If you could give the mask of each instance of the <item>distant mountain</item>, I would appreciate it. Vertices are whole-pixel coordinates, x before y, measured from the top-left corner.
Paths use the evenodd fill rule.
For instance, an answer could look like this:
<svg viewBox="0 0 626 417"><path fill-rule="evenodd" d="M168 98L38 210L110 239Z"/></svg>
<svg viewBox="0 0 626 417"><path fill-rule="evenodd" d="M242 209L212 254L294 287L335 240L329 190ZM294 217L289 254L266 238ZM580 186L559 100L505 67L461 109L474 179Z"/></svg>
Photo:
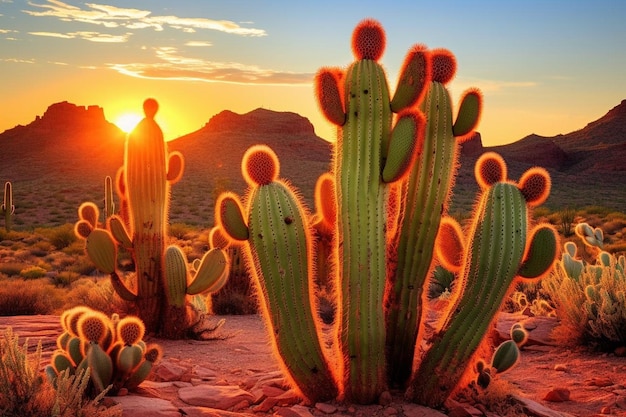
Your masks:
<svg viewBox="0 0 626 417"><path fill-rule="evenodd" d="M104 176L114 176L123 160L124 134L114 125L106 120L103 108L96 106L85 107L63 102L51 105L44 114L25 126L17 126L0 134L0 185L9 180L13 182L16 211L14 224L30 227L56 225L75 222L78 205L84 201L93 201L102 206ZM220 191L229 190L242 194L246 188L241 172L241 159L246 149L254 144L263 143L273 147L281 162L281 175L297 188L310 209L312 209L314 184L318 176L329 169L331 158L330 144L317 136L309 120L295 113L257 109L245 114L239 114L226 110L212 117L201 129L169 142L168 149L182 151L186 161L185 172L181 181L172 187L171 222L185 222L206 227L212 226L215 200ZM454 191L453 210L470 208L475 199L476 185L473 172L474 161L485 151L496 151L503 155L509 166L509 178L516 180L529 166L540 165L550 170L554 188L546 205L555 210L568 205L576 207L599 204L626 213L626 99L604 116L576 132L550 137L531 135L509 145L483 148L480 132L462 146L459 172Z"/></svg>
<svg viewBox="0 0 626 417"><path fill-rule="evenodd" d="M207 223L206 215L196 215L193 211L204 212L193 205L193 201L197 201L198 193L203 194L202 200L212 212L216 195L223 190L231 190L241 195L245 192L246 186L241 173L241 161L244 153L251 146L257 144L268 144L277 154L281 163L280 177L285 178L298 189L308 206L312 211L314 185L320 174L329 170L331 150L330 144L316 135L312 124L305 118L295 113L287 112L277 112L259 108L243 115L226 110L212 117L205 126L194 132L169 142L169 149L181 151L185 157L185 173L181 181L173 187L173 196L172 217L176 219L176 210L186 210L185 218L193 218L200 223ZM187 201L192 208L186 207Z"/></svg>
<svg viewBox="0 0 626 417"><path fill-rule="evenodd" d="M16 208L14 224L34 226L43 225L55 225L75 222L77 209L82 201L93 201L102 206L104 176L114 176L123 162L125 134L105 119L103 109L97 106L85 107L63 102L51 105L44 114L25 126L18 126L0 134L0 187L6 181L12 181ZM253 144L264 143L272 147L281 159L281 174L300 190L307 203L312 207L313 187L318 176L329 168L330 145L315 134L312 124L305 118L294 113L258 109L243 115L225 111L214 116L203 128L168 143L169 150L180 150L185 158L185 170L182 180L172 187L171 222L187 222L208 227L213 224L214 201L220 190L231 190L243 195L246 189L241 173L241 159L246 149Z"/></svg>

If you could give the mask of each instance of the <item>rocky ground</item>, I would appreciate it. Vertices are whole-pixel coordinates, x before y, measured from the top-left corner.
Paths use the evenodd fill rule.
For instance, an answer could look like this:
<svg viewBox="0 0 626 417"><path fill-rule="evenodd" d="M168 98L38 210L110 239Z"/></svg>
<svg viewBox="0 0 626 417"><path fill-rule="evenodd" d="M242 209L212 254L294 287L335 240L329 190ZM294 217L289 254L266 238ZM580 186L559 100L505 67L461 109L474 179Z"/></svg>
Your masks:
<svg viewBox="0 0 626 417"><path fill-rule="evenodd" d="M274 415L296 417L325 416L411 416L420 417L443 416L496 416L500 415L559 416L626 416L626 358L610 354L591 353L581 349L569 350L555 346L550 337L550 331L556 323L550 319L501 316L498 327L504 336L511 322L524 318L532 340L524 349L522 362L511 371L501 376L500 389L506 389L509 395L497 412L489 412L482 403L450 402L445 412L425 408L405 402L399 392L384 398L381 405L361 406L333 403L305 404L286 386L268 345L261 320L258 316L228 316L217 340L203 341L187 340L183 341L151 340L160 343L164 350L164 358L154 371L150 381L144 382L138 391L124 396L113 397L109 400L123 405L124 416L133 417L208 416L223 417L247 415L254 416ZM54 340L59 333L58 316L22 316L18 317L0 317L0 330L7 326L13 327L15 333L23 337L29 337L32 346L41 338L44 348L44 365L54 349Z"/></svg>

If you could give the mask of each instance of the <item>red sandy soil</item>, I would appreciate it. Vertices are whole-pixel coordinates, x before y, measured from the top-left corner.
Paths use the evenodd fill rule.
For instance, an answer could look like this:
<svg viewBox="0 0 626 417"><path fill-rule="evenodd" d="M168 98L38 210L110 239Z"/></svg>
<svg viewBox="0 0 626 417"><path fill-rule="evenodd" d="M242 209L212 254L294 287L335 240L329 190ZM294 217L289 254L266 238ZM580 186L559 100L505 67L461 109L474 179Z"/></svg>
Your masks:
<svg viewBox="0 0 626 417"><path fill-rule="evenodd" d="M498 377L508 382L511 390L521 397L529 398L553 410L575 416L626 416L626 357L592 352L584 348L566 349L555 345L535 344L524 348L521 362L512 370ZM151 340L161 344L165 355L164 360L183 365L199 365L214 372L218 379L233 385L242 384L253 375L274 373L278 367L271 353L261 319L257 316L228 316L219 334L227 337L216 340L202 341L185 340L181 341ZM30 338L32 346L42 337L46 357L54 350L54 340L58 334L58 318L47 316L21 317L0 317L0 331L10 325L18 335ZM544 400L551 391L559 391L563 389L569 390L569 400L557 402ZM163 393L164 397L177 405L175 395ZM394 401L401 401L401 395L394 395ZM359 415L372 415L363 410Z"/></svg>

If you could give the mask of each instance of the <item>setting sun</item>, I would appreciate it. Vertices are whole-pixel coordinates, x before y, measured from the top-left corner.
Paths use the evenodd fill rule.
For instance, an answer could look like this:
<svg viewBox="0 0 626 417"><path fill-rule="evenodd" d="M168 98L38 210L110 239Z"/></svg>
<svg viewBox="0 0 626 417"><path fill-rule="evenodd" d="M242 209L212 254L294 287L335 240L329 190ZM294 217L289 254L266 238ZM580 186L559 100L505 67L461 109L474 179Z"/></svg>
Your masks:
<svg viewBox="0 0 626 417"><path fill-rule="evenodd" d="M136 113L125 113L116 118L114 123L122 130L127 133L131 132L134 128L139 122L142 118L142 116Z"/></svg>

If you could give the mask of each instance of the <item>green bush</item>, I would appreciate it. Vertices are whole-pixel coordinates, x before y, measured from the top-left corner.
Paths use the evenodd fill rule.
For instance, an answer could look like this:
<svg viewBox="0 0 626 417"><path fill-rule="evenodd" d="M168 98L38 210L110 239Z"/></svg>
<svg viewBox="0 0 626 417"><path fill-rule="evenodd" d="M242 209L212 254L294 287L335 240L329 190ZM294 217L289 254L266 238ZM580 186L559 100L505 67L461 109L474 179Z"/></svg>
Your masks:
<svg viewBox="0 0 626 417"><path fill-rule="evenodd" d="M567 242L561 260L557 262L550 276L542 281L543 292L554 302L561 325L556 334L564 342L571 344L592 344L603 350L609 350L626 344L626 260L624 256L618 257L600 249L602 245L602 231L598 228L594 230L584 222L576 227L576 233L588 247L595 249L597 256L595 262L591 263L578 259L576 245L572 242Z"/></svg>
<svg viewBox="0 0 626 417"><path fill-rule="evenodd" d="M36 279L45 277L47 272L46 270L38 266L31 266L26 268L25 268L19 273L20 277L21 277L25 279Z"/></svg>

